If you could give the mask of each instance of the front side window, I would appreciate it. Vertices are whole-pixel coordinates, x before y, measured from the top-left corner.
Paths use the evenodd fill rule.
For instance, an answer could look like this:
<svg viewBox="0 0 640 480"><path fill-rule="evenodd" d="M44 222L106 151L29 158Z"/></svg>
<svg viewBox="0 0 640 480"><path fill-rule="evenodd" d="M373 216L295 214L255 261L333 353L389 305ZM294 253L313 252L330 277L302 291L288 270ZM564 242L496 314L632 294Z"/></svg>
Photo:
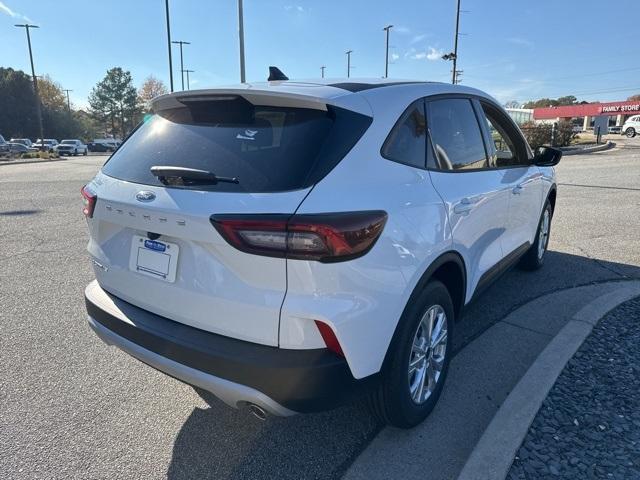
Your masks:
<svg viewBox="0 0 640 480"><path fill-rule="evenodd" d="M526 166L530 163L521 145L516 144L518 135L510 121L494 106L481 101L481 106L484 118L490 138L489 150L490 162L497 168L501 168L519 166Z"/></svg>
<svg viewBox="0 0 640 480"><path fill-rule="evenodd" d="M433 147L435 154L436 167L443 170L463 170L488 168L489 166L480 128L470 100L461 98L436 100L428 102L429 122L429 128Z"/></svg>
<svg viewBox="0 0 640 480"><path fill-rule="evenodd" d="M425 168L426 136L426 119L424 113L424 104L421 99L411 105L401 117L392 130L384 144L382 150L382 156L390 160L419 168Z"/></svg>

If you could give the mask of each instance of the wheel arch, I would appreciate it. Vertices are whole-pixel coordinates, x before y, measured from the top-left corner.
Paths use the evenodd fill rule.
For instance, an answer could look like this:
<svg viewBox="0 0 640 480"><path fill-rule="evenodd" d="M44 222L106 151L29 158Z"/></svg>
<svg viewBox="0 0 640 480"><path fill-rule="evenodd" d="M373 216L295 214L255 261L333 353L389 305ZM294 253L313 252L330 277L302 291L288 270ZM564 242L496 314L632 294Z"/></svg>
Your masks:
<svg viewBox="0 0 640 480"><path fill-rule="evenodd" d="M451 296L454 308L455 321L457 322L465 304L467 283L467 275L465 263L463 258L457 251L449 251L442 254L429 265L416 284L410 296L396 325L391 341L389 342L383 363L382 370L388 364L389 358L389 352L392 351L397 338L399 327L401 323L407 314L410 307L420 294L430 280L435 279L444 284Z"/></svg>
<svg viewBox="0 0 640 480"><path fill-rule="evenodd" d="M553 184L550 188L550 189L547 195L547 199L551 205L552 211L552 215L555 210L557 193L557 188L556 184Z"/></svg>

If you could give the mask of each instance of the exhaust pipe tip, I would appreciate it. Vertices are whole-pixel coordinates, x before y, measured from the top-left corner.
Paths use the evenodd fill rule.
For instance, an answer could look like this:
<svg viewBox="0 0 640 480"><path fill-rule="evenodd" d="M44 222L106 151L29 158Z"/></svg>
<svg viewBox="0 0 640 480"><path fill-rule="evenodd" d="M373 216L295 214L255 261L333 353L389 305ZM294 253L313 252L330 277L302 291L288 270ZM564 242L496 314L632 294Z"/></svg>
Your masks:
<svg viewBox="0 0 640 480"><path fill-rule="evenodd" d="M265 421L267 417L267 412L261 407L255 404L249 404L248 407L250 413L260 420Z"/></svg>

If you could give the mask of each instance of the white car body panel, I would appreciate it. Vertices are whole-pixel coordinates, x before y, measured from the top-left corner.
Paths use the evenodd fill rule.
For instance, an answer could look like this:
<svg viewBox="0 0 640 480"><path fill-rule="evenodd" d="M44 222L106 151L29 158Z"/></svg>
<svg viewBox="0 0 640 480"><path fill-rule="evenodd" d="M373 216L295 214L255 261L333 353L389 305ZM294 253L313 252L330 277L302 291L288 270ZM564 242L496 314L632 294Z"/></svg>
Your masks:
<svg viewBox="0 0 640 480"><path fill-rule="evenodd" d="M209 218L212 213L265 213L294 211L309 190L302 190L272 194L255 194L217 193L207 202L207 192L156 187L121 181L100 173L88 186L99 195L93 218L89 223L90 233L89 252L94 260L94 270L98 281L104 289L130 303L167 318L201 329L253 342L276 346L278 341L279 312L286 290L285 260L241 253L227 243L211 225ZM161 234L165 240L180 245L176 283L168 283L130 270L129 263L132 235L146 235L148 231ZM135 196L139 191L150 191L156 195L156 200L147 204L136 201Z"/></svg>
<svg viewBox="0 0 640 480"><path fill-rule="evenodd" d="M314 349L326 346L314 322L318 319L333 328L354 377L360 379L379 371L398 322L409 299L427 269L443 253L455 251L462 257L466 270L465 304L471 299L480 278L522 243L533 241L545 199L556 178L553 168L528 167L470 172L436 172L400 164L383 158L379 152L390 130L407 107L418 98L453 92L489 98L486 94L468 87L424 83L390 86L353 93L337 87L301 82L273 82L178 93L159 97L152 102L155 109L172 107L180 98L237 93L258 104L295 106L321 110L332 104L374 117L372 123L355 146L326 177L310 189L264 194L212 193L142 185L118 180L99 173L89 187L99 195L93 219L88 220L91 237L88 247L99 284L112 294L149 311L187 325L239 339L289 349ZM385 210L389 219L378 241L366 255L346 262L330 263L265 257L241 252L227 243L209 223L211 214L310 213L345 212L364 210ZM168 283L131 272L129 265L131 235L143 235L151 231L180 246L176 283ZM134 196L143 189L157 195L152 204L137 203ZM467 197L472 205L468 212L458 213L455 208ZM520 184L522 192L512 192Z"/></svg>

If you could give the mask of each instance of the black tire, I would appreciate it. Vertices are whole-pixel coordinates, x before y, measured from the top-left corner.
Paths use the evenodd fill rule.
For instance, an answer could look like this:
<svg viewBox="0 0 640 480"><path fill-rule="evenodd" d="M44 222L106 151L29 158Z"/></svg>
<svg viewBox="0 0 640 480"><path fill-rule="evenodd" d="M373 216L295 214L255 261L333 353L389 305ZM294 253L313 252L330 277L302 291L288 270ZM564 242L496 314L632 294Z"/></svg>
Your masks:
<svg viewBox="0 0 640 480"><path fill-rule="evenodd" d="M625 134L628 138L632 138L635 137L636 133L635 129L632 127L625 129Z"/></svg>
<svg viewBox="0 0 640 480"><path fill-rule="evenodd" d="M452 353L453 326L455 321L453 304L447 288L440 281L432 280L425 287L418 297L409 306L401 318L389 349L379 384L368 396L368 405L373 415L382 422L400 428L411 428L421 423L431 412L435 406L442 391L446 378ZM435 388L423 403L418 404L411 398L409 372L409 364L414 338L423 316L430 308L440 305L446 314L447 335L443 366L439 377L435 383Z"/></svg>
<svg viewBox="0 0 640 480"><path fill-rule="evenodd" d="M552 207L549 201L547 199L538 224L536 236L532 245L519 262L518 267L524 270L533 271L542 267L546 253L550 236L553 213ZM547 233L546 237L541 240L542 225L546 214L549 216ZM545 241L544 243L542 255L539 254L540 241Z"/></svg>

